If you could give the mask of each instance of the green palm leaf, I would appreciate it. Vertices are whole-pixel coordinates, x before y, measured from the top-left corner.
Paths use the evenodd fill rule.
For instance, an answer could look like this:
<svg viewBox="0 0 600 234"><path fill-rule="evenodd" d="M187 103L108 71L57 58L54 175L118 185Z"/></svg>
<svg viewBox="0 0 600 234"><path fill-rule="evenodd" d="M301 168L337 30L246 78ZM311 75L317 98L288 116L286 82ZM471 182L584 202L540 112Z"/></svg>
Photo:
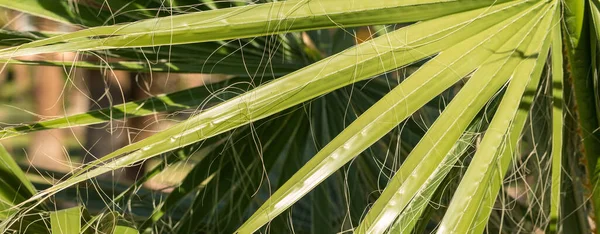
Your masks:
<svg viewBox="0 0 600 234"><path fill-rule="evenodd" d="M509 17L520 9L526 8L530 5L519 2L496 6L492 12L487 9L464 13L448 19L442 18L402 29L388 35L342 52L262 86L203 112L167 130L125 147L85 167L68 180L38 195L43 196L53 193L78 182L85 180L91 176L96 176L118 167L123 167L130 164L219 134L248 123L261 119L310 99L344 86L422 59L448 46L448 42L457 42L469 36L473 32L472 28L485 28L497 21ZM491 20L471 22L472 17L483 13ZM128 154L113 161L112 159L123 154ZM490 55L485 50L481 49L480 53ZM414 50L415 45L419 47L418 54ZM398 38L394 41L389 41L388 38ZM356 66L365 67L356 71ZM106 166L91 169L102 164ZM445 28L441 32L438 28ZM452 73L451 69L445 72ZM444 90L443 86L437 89ZM454 81L461 78L457 76ZM413 86L420 85L416 82ZM461 63L467 63L466 59ZM436 66L442 68L441 64ZM387 62L382 64L382 60Z"/></svg>
<svg viewBox="0 0 600 234"><path fill-rule="evenodd" d="M22 172L7 164L2 180L8 189L0 189L2 206L0 229L21 231L19 224L31 224L31 231L58 233L96 230L117 233L161 232L191 233L196 232L299 232L416 233L421 232L462 233L542 231L559 232L569 228L587 233L589 212L584 195L590 192L593 206L599 202L597 163L600 155L600 108L599 73L600 4L599 0L428 0L382 1L352 0L224 1L201 0L59 1L54 5L38 0L0 1L0 6L68 24L78 25L84 29L69 33L0 31L0 45L11 46L0 50L0 60L5 64L57 66L149 72L173 72L222 73L238 77L220 83L188 89L94 111L18 126L4 127L0 132L0 140L41 130L67 128L165 112L195 109L197 113L183 122L74 170L63 180L38 193ZM54 211L45 206L96 176L159 156L167 157L161 164L118 195L102 194L110 190L98 186L99 199L108 198L110 209L95 210L90 218L83 207ZM136 188L174 163L183 163L190 159L196 164L170 194L155 194L139 207L131 207L140 196ZM18 60L22 56L64 52L103 58L118 58L120 62ZM515 195L505 189L507 171L523 177L527 192ZM578 157L585 157L587 172L578 167ZM586 173L590 180L588 191L584 191ZM8 154L0 152L6 161L14 163ZM512 207L498 211L493 208L499 205ZM438 200L443 202L441 209L432 204ZM38 221L22 218L31 214Z"/></svg>

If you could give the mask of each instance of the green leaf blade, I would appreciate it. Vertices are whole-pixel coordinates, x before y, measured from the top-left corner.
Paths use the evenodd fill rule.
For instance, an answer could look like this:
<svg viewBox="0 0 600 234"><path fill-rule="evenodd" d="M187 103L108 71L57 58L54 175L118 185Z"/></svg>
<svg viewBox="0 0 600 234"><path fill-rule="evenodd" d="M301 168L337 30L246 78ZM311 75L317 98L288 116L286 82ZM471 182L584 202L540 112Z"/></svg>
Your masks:
<svg viewBox="0 0 600 234"><path fill-rule="evenodd" d="M468 169L455 194L437 233L467 233L471 231L482 231L487 222L481 222L487 220L497 193L516 147L518 139L523 128L529 109L521 109L521 100L526 90L536 90L550 46L551 36L548 36L555 11L549 11L537 31L532 44L524 54L536 54L536 56L521 63L515 71L507 90L493 119Z"/></svg>
<svg viewBox="0 0 600 234"><path fill-rule="evenodd" d="M401 222L408 222L412 220L407 214L413 214L412 209L424 209L423 202L419 203L420 199L427 200L424 194L428 191L435 190L440 180L458 160L457 154L449 154L463 132L483 107L509 79L516 66L525 59L515 53L497 53L493 55L479 68L428 131L419 144L415 147L378 200L373 206L361 224L358 228L359 232L382 233L391 225L398 215L402 213ZM527 24L497 51L518 51L526 49L533 38L531 30L535 28L544 15L541 9L539 15ZM406 225L398 226L402 233L410 232Z"/></svg>
<svg viewBox="0 0 600 234"><path fill-rule="evenodd" d="M254 231L291 205L324 179L397 125L420 107L461 78L467 75L483 62L489 56L501 46L506 39L514 35L514 31L519 31L519 23L531 19L532 15L522 14L495 26L444 51L428 63L384 97L348 127L316 155L264 204L237 232L241 233ZM417 95L422 94L427 90L427 95ZM492 35L498 37L491 40Z"/></svg>
<svg viewBox="0 0 600 234"><path fill-rule="evenodd" d="M92 28L43 40L37 41L16 47L0 50L0 57L7 58L45 53L98 50L113 48L124 48L181 44L232 39L239 38L244 38L296 31L300 31L343 26L347 27L378 24L412 22L422 20L432 19L442 16L490 6L504 1L483 0L479 1L457 1L423 0L400 1L357 1L347 5L345 0L319 0L313 1L294 0L229 8L141 21L125 25L107 26ZM534 1L523 1L520 3L529 4ZM107 38L91 39L87 37L103 37ZM404 13L398 15L399 10Z"/></svg>
<svg viewBox="0 0 600 234"><path fill-rule="evenodd" d="M203 112L178 125L143 140L120 149L88 165L65 181L36 195L34 199L52 194L76 183L104 173L151 157L219 134L248 123L258 120L305 101L344 86L422 59L470 36L477 30L485 29L531 6L528 2L516 2L498 5L491 8L462 13L448 18L443 17L398 30L388 35L392 40L387 37L379 37L333 56L253 90ZM473 15L479 16L481 20L472 22ZM413 49L419 48L418 53ZM437 67L444 67L442 63Z"/></svg>
<svg viewBox="0 0 600 234"><path fill-rule="evenodd" d="M50 213L52 234L72 234L81 233L82 227L81 223L82 219L82 207L75 207L67 209L53 212Z"/></svg>

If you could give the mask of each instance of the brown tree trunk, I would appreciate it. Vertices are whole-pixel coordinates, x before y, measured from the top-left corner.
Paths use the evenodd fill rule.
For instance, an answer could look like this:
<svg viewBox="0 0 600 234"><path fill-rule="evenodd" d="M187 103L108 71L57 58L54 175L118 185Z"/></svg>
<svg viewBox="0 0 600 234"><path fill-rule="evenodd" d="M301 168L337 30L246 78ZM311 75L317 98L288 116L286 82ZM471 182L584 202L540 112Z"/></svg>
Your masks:
<svg viewBox="0 0 600 234"><path fill-rule="evenodd" d="M40 119L57 117L64 115L63 107L62 94L64 83L64 75L62 69L57 67L37 66L33 68L33 74L32 78L33 84L33 95L35 106L35 111L40 115ZM37 167L48 169L63 171L71 168L63 148L64 131L57 129L33 133L33 138L28 155L31 164ZM42 19L38 19L38 26L39 30L48 30L46 31L56 30L58 24L48 20ZM59 57L54 54L43 55L41 59L48 60L55 60Z"/></svg>
<svg viewBox="0 0 600 234"><path fill-rule="evenodd" d="M28 92L31 84L31 74L30 70L33 68L31 66L23 65L11 65L11 69L14 75L15 89L15 93L23 93ZM32 22L33 17L19 12L13 11L12 16L17 19L13 21L13 24L9 25L10 28L17 31L30 31L35 29ZM31 59L31 56L26 56L24 57L19 57L19 59Z"/></svg>
<svg viewBox="0 0 600 234"><path fill-rule="evenodd" d="M162 74L138 74L119 71L107 71L105 75L98 71L91 71L86 71L85 79L89 89L90 99L95 100L90 102L91 109L104 108L122 103L126 101L140 100L165 91L163 88L166 81L166 75ZM114 119L108 124L102 124L91 126L87 129L86 140L86 148L88 152L83 162L89 162L108 154L119 148L131 143L141 140L151 135L157 130L158 116L154 115L127 119ZM137 180L144 172L144 167L142 162L114 173L117 180L131 182Z"/></svg>
<svg viewBox="0 0 600 234"><path fill-rule="evenodd" d="M169 81L169 79L173 79L174 75L170 75L163 73L146 73L134 74L132 73L131 81L132 85L132 100L142 100L150 97L154 95L167 92L166 85ZM129 124L132 143L145 139L155 133L154 132L159 130L159 124L160 118L157 114L153 115L129 119ZM128 168L125 172L126 178L130 180L137 180L144 172L145 168L143 163L141 163ZM159 188L153 184L147 184L145 185L154 188Z"/></svg>
<svg viewBox="0 0 600 234"><path fill-rule="evenodd" d="M129 99L131 86L128 72L118 71L112 71L86 70L84 73L84 78L89 94L89 109L92 110L104 108L120 104ZM84 163L88 163L104 156L124 146L127 141L128 135L124 119L112 119L109 123L98 124L87 127L86 132L86 139L85 144L86 154L83 160Z"/></svg>

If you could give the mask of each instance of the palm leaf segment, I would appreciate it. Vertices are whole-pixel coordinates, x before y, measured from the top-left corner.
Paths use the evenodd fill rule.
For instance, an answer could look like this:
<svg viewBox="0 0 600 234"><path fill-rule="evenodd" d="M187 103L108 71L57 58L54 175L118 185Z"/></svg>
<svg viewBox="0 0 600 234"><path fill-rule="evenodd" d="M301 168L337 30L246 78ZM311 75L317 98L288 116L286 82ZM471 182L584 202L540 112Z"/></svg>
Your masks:
<svg viewBox="0 0 600 234"><path fill-rule="evenodd" d="M95 27L68 34L64 34L1 50L0 56L9 61L14 57L42 53L133 48L177 44L185 44L244 38L315 29L410 22L418 22L380 36L311 64L205 110L184 122L144 140L127 146L78 170L71 177L52 187L35 195L31 201L49 196L87 179L218 135L259 121L348 85L421 61L427 61L418 70L375 103L344 129L286 181L236 230L240 233L252 233L267 224L314 189L318 185L392 130L437 96L467 77L467 82L409 154L377 200L355 228L359 233L381 233L389 230L411 232L417 224L417 217L424 213L426 204L459 159L466 140L473 141L468 135L470 127L484 107L500 93L500 101L484 136L458 188L438 229L438 233L480 233L486 225L504 176L513 158L529 112L523 103L531 103L540 83L549 53L553 54L553 76L561 76L560 60L554 58L562 48L560 26L562 10L560 1L548 0L482 1L449 1L427 0L403 1L354 1L350 4L340 0L300 0L250 5L140 21L121 25ZM562 117L555 116L553 145L560 150ZM554 184L552 214L558 215L559 187ZM560 169L560 153L554 153L557 164ZM562 107L553 114L562 116ZM596 2L591 0L593 8L597 10ZM563 96L560 89L554 96Z"/></svg>

